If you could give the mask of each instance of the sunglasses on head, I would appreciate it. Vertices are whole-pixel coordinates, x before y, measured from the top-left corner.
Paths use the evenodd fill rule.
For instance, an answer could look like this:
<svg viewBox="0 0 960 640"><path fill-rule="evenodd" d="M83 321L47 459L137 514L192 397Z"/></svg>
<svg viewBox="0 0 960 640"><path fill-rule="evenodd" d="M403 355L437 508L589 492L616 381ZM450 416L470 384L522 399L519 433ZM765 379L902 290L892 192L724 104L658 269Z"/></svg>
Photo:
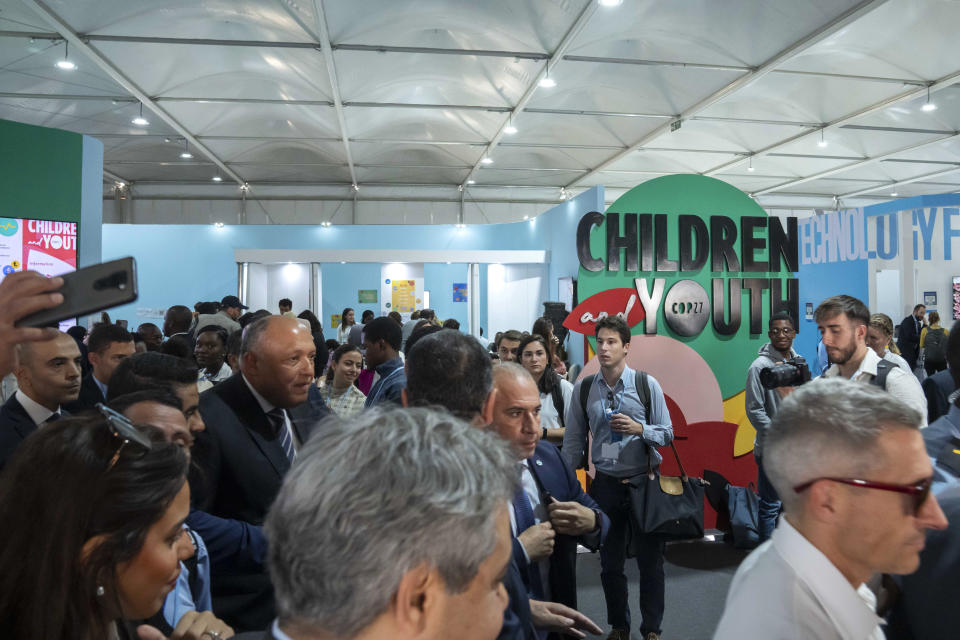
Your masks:
<svg viewBox="0 0 960 640"><path fill-rule="evenodd" d="M107 425L114 437L119 440L119 445L111 458L106 471L109 472L117 463L124 448L130 443L139 448L141 455L152 449L152 444L149 438L135 427L127 417L101 403L97 403L96 407L105 418Z"/></svg>
<svg viewBox="0 0 960 640"><path fill-rule="evenodd" d="M792 489L797 493L801 493L818 481L825 480L857 487L906 494L912 496L913 514L917 515L930 494L933 478L928 478L916 484L906 484L902 485L868 481L859 479L827 477L820 477L796 486Z"/></svg>

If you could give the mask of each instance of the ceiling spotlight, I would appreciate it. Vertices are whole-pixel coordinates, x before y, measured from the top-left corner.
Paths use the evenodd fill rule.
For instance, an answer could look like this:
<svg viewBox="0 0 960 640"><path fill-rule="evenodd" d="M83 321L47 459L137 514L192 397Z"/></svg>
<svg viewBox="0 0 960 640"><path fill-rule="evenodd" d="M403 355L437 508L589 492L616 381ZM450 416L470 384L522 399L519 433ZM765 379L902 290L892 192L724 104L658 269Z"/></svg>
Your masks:
<svg viewBox="0 0 960 640"><path fill-rule="evenodd" d="M149 121L143 117L143 106L141 101L139 111L139 115L132 119L132 123L139 126L145 126L149 125Z"/></svg>
<svg viewBox="0 0 960 640"><path fill-rule="evenodd" d="M212 178L212 181L217 183L222 182L222 177L218 175Z"/></svg>
<svg viewBox="0 0 960 640"><path fill-rule="evenodd" d="M524 215L523 218L523 220L527 220L529 219L529 215Z"/></svg>
<svg viewBox="0 0 960 640"><path fill-rule="evenodd" d="M184 150L179 157L183 159L193 159L193 154L189 152L188 146L188 142L185 138L184 141L185 146Z"/></svg>
<svg viewBox="0 0 960 640"><path fill-rule="evenodd" d="M824 148L828 146L827 142L824 138L824 129L820 129L821 137L817 144L820 148Z"/></svg>
<svg viewBox="0 0 960 640"><path fill-rule="evenodd" d="M331 222L329 221L323 221L321 224L322 227L329 227L331 226Z"/></svg>
<svg viewBox="0 0 960 640"><path fill-rule="evenodd" d="M76 69L77 65L69 59L69 42L65 42L65 56L63 60L56 61L56 67L62 70L71 71Z"/></svg>
<svg viewBox="0 0 960 640"><path fill-rule="evenodd" d="M169 137L165 137L164 140L165 143L169 143L171 142L171 138Z"/></svg>
<svg viewBox="0 0 960 640"><path fill-rule="evenodd" d="M550 76L548 70L548 74L541 78L538 84L540 88L552 88L556 86L555 80Z"/></svg>
<svg viewBox="0 0 960 640"><path fill-rule="evenodd" d="M512 123L512 115L511 115L507 125L503 130L504 134L511 135L516 134L518 130Z"/></svg>
<svg viewBox="0 0 960 640"><path fill-rule="evenodd" d="M352 189L355 193L359 191L359 186L355 183L353 184L352 185Z"/></svg>
<svg viewBox="0 0 960 640"><path fill-rule="evenodd" d="M215 228L220 229L221 229L224 227L224 223L219 221L214 223Z"/></svg>
<svg viewBox="0 0 960 640"><path fill-rule="evenodd" d="M493 159L489 157L485 157L481 159L481 163L485 165L489 165L493 163Z"/></svg>
<svg viewBox="0 0 960 640"><path fill-rule="evenodd" d="M346 261L340 261L340 264L346 264Z"/></svg>
<svg viewBox="0 0 960 640"><path fill-rule="evenodd" d="M464 229L466 225L462 223L458 223L454 226L458 229Z"/></svg>
<svg viewBox="0 0 960 640"><path fill-rule="evenodd" d="M890 193L890 196L895 197L899 196L898 195L898 192L895 191Z"/></svg>
<svg viewBox="0 0 960 640"><path fill-rule="evenodd" d="M561 186L559 200L563 201L567 199L568 195L564 187L562 187Z"/></svg>
<svg viewBox="0 0 960 640"><path fill-rule="evenodd" d="M925 104L920 109L927 112L932 111L937 109L936 104L932 103L930 99L930 87L928 84L927 89L927 100Z"/></svg>
<svg viewBox="0 0 960 640"><path fill-rule="evenodd" d="M599 0L599 5L606 7L616 7L622 4L623 0Z"/></svg>
<svg viewBox="0 0 960 640"><path fill-rule="evenodd" d="M472 179L468 179L466 183L469 185L472 185L476 183L476 180Z"/></svg>
<svg viewBox="0 0 960 640"><path fill-rule="evenodd" d="M752 155L749 160L748 166L747 170L750 172L754 172L755 169L754 168L752 165Z"/></svg>

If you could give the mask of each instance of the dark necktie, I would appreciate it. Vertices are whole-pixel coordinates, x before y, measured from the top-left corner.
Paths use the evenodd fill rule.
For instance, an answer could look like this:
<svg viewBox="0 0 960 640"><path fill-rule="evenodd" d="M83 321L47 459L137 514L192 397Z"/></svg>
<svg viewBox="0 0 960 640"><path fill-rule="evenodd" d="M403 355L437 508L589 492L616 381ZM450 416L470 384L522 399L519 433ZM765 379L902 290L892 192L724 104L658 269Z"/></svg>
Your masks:
<svg viewBox="0 0 960 640"><path fill-rule="evenodd" d="M43 425L44 424L49 424L54 422L62 418L62 415L58 412L56 412L52 414L44 421Z"/></svg>
<svg viewBox="0 0 960 640"><path fill-rule="evenodd" d="M518 535L536 524L532 507L528 497L521 484L515 493L513 503ZM527 567L530 596L536 599L543 599L544 594L539 567L536 562L530 562ZM530 472L524 468L522 472Z"/></svg>
<svg viewBox="0 0 960 640"><path fill-rule="evenodd" d="M286 425L285 414L283 409L279 408L275 408L266 414L276 434L280 444L288 460L292 464L296 457L296 453L294 448L291 434Z"/></svg>

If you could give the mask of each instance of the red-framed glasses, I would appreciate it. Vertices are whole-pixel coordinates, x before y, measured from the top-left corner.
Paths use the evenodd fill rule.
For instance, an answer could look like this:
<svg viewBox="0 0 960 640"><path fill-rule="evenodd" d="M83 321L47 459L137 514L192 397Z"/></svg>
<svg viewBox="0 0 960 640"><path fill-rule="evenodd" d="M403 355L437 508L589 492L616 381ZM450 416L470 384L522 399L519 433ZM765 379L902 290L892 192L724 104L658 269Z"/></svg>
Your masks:
<svg viewBox="0 0 960 640"><path fill-rule="evenodd" d="M914 514L918 513L930 494L933 478L928 478L916 484L909 484L901 485L869 481L860 479L828 477L823 477L810 480L793 488L796 493L801 493L818 481L826 480L857 487L907 494L913 497Z"/></svg>

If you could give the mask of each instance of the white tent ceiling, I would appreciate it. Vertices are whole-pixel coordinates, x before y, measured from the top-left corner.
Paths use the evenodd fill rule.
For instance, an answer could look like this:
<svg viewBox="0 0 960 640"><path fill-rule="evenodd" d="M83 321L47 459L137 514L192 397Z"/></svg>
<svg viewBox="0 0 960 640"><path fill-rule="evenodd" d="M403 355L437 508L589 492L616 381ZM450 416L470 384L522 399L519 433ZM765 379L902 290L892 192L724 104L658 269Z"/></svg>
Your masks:
<svg viewBox="0 0 960 640"><path fill-rule="evenodd" d="M608 202L636 184L667 173L696 172L718 177L752 194L769 211L862 206L894 197L960 191L960 63L951 53L960 27L960 0L626 0L615 8L584 0L0 0L0 118L72 130L99 138L105 144L105 194L112 199L115 181L135 186L121 195L139 206L132 222L170 221L169 210L149 202L177 202L178 222L203 222L235 208L242 195L257 204L264 217L277 222L415 222L431 221L516 219L596 184L606 185ZM65 40L76 71L55 68L65 55ZM132 125L141 101L149 126ZM179 158L186 145L195 157ZM539 86L548 75L557 86Z"/></svg>

